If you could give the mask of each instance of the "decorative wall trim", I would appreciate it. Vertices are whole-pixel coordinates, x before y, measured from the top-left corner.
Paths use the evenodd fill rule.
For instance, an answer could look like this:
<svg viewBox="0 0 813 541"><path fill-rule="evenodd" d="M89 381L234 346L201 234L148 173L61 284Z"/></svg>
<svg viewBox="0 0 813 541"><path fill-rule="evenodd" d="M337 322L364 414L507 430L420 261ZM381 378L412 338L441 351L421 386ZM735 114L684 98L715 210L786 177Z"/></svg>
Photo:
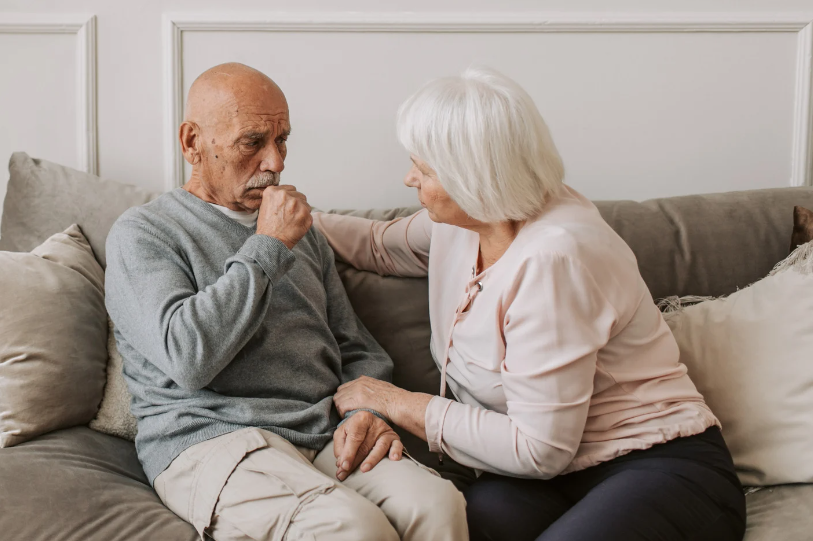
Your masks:
<svg viewBox="0 0 813 541"><path fill-rule="evenodd" d="M76 48L77 133L77 157L79 169L96 175L98 171L96 73L97 75L96 48L96 16L67 14L61 15L20 14L0 14L0 33L51 34L49 33L76 34L77 39Z"/></svg>
<svg viewBox="0 0 813 541"><path fill-rule="evenodd" d="M661 33L698 32L710 33L731 32L788 32L797 34L797 57L791 177L788 184L795 186L813 185L813 13L794 13L627 14L623 15L600 13L569 14L559 13L425 13L264 13L260 14L170 13L164 15L165 131L166 140L165 183L167 190L184 184L183 159L177 137L183 113L182 46L182 33L187 31L258 32L348 32L527 33Z"/></svg>
<svg viewBox="0 0 813 541"><path fill-rule="evenodd" d="M813 23L806 26L798 32L795 100L794 107L794 128L792 140L792 155L791 186L813 185Z"/></svg>

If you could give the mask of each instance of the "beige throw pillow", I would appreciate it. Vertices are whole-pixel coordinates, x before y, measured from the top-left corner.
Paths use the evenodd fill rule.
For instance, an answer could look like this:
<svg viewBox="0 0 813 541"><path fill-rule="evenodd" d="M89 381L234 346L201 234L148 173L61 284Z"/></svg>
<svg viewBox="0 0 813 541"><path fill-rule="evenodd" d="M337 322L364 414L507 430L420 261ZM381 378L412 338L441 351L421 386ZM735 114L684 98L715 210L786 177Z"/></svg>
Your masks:
<svg viewBox="0 0 813 541"><path fill-rule="evenodd" d="M813 242L801 246L762 280L725 298L710 300L665 315L680 347L680 361L687 365L690 376L723 426L723 435L731 451L740 478L744 485L759 486L792 483L813 483Z"/></svg>
<svg viewBox="0 0 813 541"><path fill-rule="evenodd" d="M136 419L130 411L131 396L123 376L123 360L117 348L114 333L114 324L108 319L109 327L107 349L109 358L107 363L106 382L102 401L97 416L90 422L89 427L100 432L122 438L134 442L137 431Z"/></svg>
<svg viewBox="0 0 813 541"><path fill-rule="evenodd" d="M0 391L0 447L9 447L54 430L87 424L97 412L102 395L107 359L107 318L104 303L104 274L79 226L72 225L62 233L55 234L29 253L0 252Z"/></svg>
<svg viewBox="0 0 813 541"><path fill-rule="evenodd" d="M33 158L22 152L14 152L9 162L9 177L0 226L0 250L19 252L32 250L52 235L62 231L71 224L78 224L91 246L97 259L104 268L106 237L112 225L124 211L131 207L141 205L158 197L160 193L147 192L138 187L108 180L45 160Z"/></svg>

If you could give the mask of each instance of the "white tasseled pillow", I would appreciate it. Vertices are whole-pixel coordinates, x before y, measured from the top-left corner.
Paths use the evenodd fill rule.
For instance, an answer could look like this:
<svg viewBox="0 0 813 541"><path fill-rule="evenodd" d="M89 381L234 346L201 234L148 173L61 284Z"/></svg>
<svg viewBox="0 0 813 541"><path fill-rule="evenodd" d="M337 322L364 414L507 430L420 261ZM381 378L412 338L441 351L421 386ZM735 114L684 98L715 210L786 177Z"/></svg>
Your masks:
<svg viewBox="0 0 813 541"><path fill-rule="evenodd" d="M96 417L90 422L89 427L100 432L126 439L133 442L137 432L136 418L130 412L131 395L128 389L122 373L123 361L118 351L114 335L114 327L112 321L108 318L109 333L107 346L108 350L107 379L100 408Z"/></svg>
<svg viewBox="0 0 813 541"><path fill-rule="evenodd" d="M680 361L687 365L690 376L723 426L723 435L731 451L740 478L744 485L757 486L813 482L813 241L798 248L763 279L724 298L708 300L667 313L665 317L677 340L681 353ZM699 299L666 300L674 307Z"/></svg>

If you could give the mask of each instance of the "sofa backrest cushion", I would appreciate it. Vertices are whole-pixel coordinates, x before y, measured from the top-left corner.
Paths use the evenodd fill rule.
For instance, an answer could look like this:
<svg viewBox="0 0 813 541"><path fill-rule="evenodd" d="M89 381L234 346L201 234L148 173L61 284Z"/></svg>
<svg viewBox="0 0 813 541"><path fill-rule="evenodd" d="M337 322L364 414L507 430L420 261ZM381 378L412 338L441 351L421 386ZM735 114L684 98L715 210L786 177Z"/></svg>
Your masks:
<svg viewBox="0 0 813 541"><path fill-rule="evenodd" d="M39 245L52 235L62 231L72 224L78 224L88 240L99 263L105 268L105 243L108 232L117 218L130 207L143 204L157 197L159 193L149 192L137 187L101 178L44 160L32 158L22 151L12 154L9 165L9 178L0 228L0 251L27 252Z"/></svg>
<svg viewBox="0 0 813 541"><path fill-rule="evenodd" d="M813 209L813 187L770 189L657 199L642 202L622 201L596 203L604 218L631 247L636 255L641 272L655 299L676 295L719 296L729 294L762 278L778 262L787 256L793 228L793 209L796 204Z"/></svg>

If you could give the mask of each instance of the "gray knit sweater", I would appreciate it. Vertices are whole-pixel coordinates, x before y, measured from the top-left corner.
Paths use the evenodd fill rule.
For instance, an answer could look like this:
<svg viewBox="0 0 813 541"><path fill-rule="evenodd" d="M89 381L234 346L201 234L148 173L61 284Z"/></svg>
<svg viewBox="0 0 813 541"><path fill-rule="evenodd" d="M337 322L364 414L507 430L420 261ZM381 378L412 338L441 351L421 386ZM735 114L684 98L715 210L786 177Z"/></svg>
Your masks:
<svg viewBox="0 0 813 541"><path fill-rule="evenodd" d="M124 375L133 398L131 409L138 421L136 448L150 483L185 449L197 443L250 425L270 430L297 445L319 450L329 441L339 419L331 399L338 385L363 375L389 380L393 363L355 316L337 273L331 249L320 233L313 227L291 252L280 240L258 234L224 215L206 202L179 188L141 207L129 209L113 226L107 241L106 306L114 324L117 344L124 361Z"/></svg>

